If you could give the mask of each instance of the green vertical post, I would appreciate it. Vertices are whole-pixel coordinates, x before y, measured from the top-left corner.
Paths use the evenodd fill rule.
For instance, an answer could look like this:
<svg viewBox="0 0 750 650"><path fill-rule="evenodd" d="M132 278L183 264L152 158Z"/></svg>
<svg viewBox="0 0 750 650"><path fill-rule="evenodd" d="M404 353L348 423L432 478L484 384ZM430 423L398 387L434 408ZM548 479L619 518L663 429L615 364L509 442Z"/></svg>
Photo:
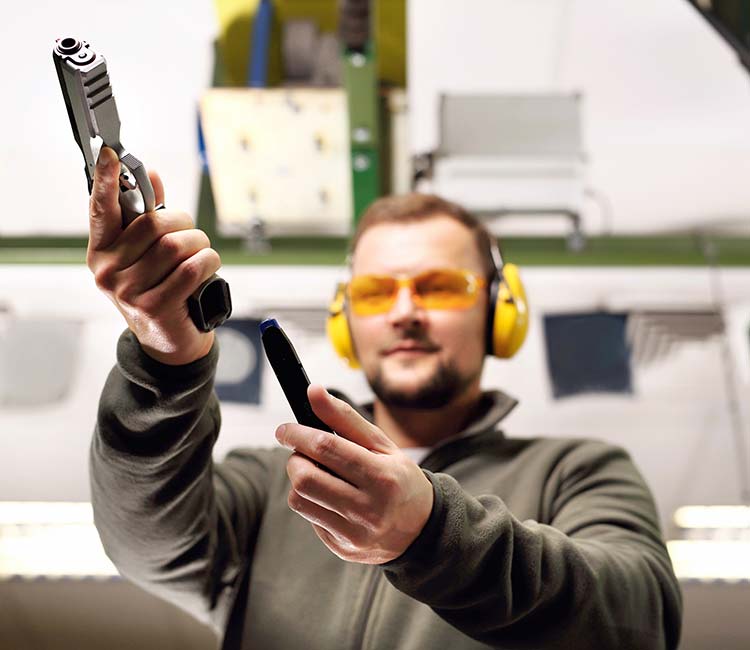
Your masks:
<svg viewBox="0 0 750 650"><path fill-rule="evenodd" d="M374 15L376 3L371 0L352 0L347 4L342 4L342 21L352 29L348 34L343 34L344 45L342 59L349 120L350 161L353 197L353 218L355 226L369 204L381 195L383 186L381 166L384 153L381 141L380 111L375 40L373 35L375 22Z"/></svg>
<svg viewBox="0 0 750 650"><path fill-rule="evenodd" d="M381 195L381 157L378 92L375 60L370 51L344 53L344 76L348 102L350 150L351 154L350 161L352 178L354 223L356 224L367 206Z"/></svg>

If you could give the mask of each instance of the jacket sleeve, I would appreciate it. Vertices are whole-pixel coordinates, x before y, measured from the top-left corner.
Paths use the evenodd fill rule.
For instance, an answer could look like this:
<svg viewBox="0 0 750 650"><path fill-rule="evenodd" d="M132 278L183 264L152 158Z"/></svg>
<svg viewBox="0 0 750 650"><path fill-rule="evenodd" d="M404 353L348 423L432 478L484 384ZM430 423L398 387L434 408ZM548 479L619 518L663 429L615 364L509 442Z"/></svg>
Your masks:
<svg viewBox="0 0 750 650"><path fill-rule="evenodd" d="M232 602L264 510L271 450L231 455L222 464L212 464L212 449L220 428L219 404L212 387L218 352L215 345L207 357L179 368L158 363L144 353L132 333L125 332L118 343L118 362L108 377L100 401L98 419L90 451L90 478L95 522L106 552L123 576L184 609L221 633Z"/></svg>
<svg viewBox="0 0 750 650"><path fill-rule="evenodd" d="M548 484L550 525L516 519L499 496L470 496L447 474L428 474L436 493L433 511L422 533L401 557L383 566L387 578L398 589L429 606L451 624L473 638L492 645L501 644L521 648L633 648L646 649L677 648L681 623L681 593L661 537L655 508L648 488L624 450L601 443L585 442L568 451Z"/></svg>

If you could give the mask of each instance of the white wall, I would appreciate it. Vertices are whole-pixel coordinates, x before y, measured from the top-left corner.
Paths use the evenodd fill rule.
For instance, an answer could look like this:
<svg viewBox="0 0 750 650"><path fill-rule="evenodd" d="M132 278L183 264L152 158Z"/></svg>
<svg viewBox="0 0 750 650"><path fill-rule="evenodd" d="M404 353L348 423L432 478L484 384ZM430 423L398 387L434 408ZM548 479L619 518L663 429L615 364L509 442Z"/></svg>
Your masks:
<svg viewBox="0 0 750 650"><path fill-rule="evenodd" d="M205 0L186 0L177 2L134 0L124 3L111 0L82 0L68 3L50 0L36 0L32 2L6 4L0 24L0 40L6 50L0 118L4 154L0 158L0 191L5 202L0 217L0 237L18 234L85 234L87 230L87 195L82 156L74 140L52 58L55 38L71 36L88 41L94 49L105 56L123 127L122 140L135 156L159 171L165 184L168 205L195 212L199 175L197 144L197 104L201 91L210 84L213 61L211 42L216 30L212 3Z"/></svg>
<svg viewBox="0 0 750 650"><path fill-rule="evenodd" d="M746 180L750 162L750 75L739 65L735 54L685 0L463 0L410 0L408 4L408 70L412 152L423 152L435 148L438 139L436 102L441 93L583 92L584 100L584 138L590 164L589 184L605 196L611 205L614 232L650 232L737 221L750 230L750 185ZM592 201L585 215L586 230L597 233L603 227L601 212Z"/></svg>
<svg viewBox="0 0 750 650"><path fill-rule="evenodd" d="M500 92L557 90L582 91L585 95L586 148L590 156L590 184L610 199L616 232L655 231L723 220L749 222L750 184L744 180L750 164L750 80L733 53L684 0L463 0L409 0L409 93L413 152L431 149L436 143L436 98L443 91ZM86 191L81 158L71 132L51 57L55 37L72 35L89 40L107 59L123 125L123 142L150 167L158 169L166 183L168 205L195 212L199 177L196 138L196 107L199 95L210 84L213 39L217 26L211 1L189 0L180 3L134 0L123 5L112 0L82 0L73 4L39 0L8 6L0 23L0 37L7 51L0 116L3 150L0 160L0 187L5 205L0 217L0 235L39 233L84 234L86 229ZM601 213L592 202L585 216L590 231L601 228Z"/></svg>
<svg viewBox="0 0 750 650"><path fill-rule="evenodd" d="M603 438L629 449L655 492L665 523L676 506L689 503L737 503L739 498L736 450L732 440L720 339L679 345L660 363L634 369L634 396L592 395L554 400L547 374L542 322L543 314L601 309L710 309L714 303L709 274L705 270L529 268L523 274L530 298L533 318L527 343L512 361L488 360L483 380L487 388L502 388L522 401L506 422L506 432L514 436L577 436ZM83 321L80 360L72 375L70 393L63 402L32 408L0 409L0 500L88 500L87 453L101 387L114 361L115 342L124 325L112 305L96 289L86 268L0 266L0 303L9 307L9 317L47 319L51 326L62 319ZM232 284L236 316L273 316L289 305L325 311L333 286L342 273L341 268L254 268L227 266L221 273ZM291 413L269 367L265 367L261 407L224 405L222 432L214 452L218 458L237 445L276 445L273 435L276 425L290 420ZM356 399L368 399L370 392L361 374L347 369L335 356L323 334L281 319L314 382L343 390ZM738 395L750 394L750 353L748 334L750 319L750 270L722 270L719 278L733 329L731 348ZM745 444L750 444L750 402L741 399ZM52 359L47 372L57 372Z"/></svg>

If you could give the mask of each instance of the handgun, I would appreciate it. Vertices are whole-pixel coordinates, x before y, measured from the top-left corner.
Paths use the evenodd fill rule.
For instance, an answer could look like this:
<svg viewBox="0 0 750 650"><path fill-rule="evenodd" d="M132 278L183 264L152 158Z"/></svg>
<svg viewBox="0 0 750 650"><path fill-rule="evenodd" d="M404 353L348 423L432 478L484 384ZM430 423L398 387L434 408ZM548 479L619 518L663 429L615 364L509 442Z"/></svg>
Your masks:
<svg viewBox="0 0 750 650"><path fill-rule="evenodd" d="M96 161L102 146L108 146L116 152L120 161L120 186L119 201L122 211L123 229L142 213L163 209L163 205L156 205L153 187L142 162L126 150L120 140L120 120L111 86L105 58L94 51L86 41L67 37L57 39L53 51L53 58L75 139L83 154L89 195L92 191ZM232 307L230 290L225 280L215 274L200 286L188 300L188 310L191 318L199 331L208 332L222 324L231 315Z"/></svg>

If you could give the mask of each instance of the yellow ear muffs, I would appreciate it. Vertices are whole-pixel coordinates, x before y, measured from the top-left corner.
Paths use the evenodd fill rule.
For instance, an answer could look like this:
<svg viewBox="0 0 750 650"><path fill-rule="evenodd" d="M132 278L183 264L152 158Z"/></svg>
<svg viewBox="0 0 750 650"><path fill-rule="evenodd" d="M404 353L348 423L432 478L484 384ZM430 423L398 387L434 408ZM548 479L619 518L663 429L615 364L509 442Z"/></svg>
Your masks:
<svg viewBox="0 0 750 650"><path fill-rule="evenodd" d="M500 277L494 281L490 294L490 303L488 327L491 327L491 340L488 340L488 353L500 358L511 358L518 350L524 342L528 328L528 307L525 292L517 265L506 263L500 270Z"/></svg>
<svg viewBox="0 0 750 650"><path fill-rule="evenodd" d="M348 366L353 369L359 368L359 364L354 349L344 307L345 303L345 295L346 283L338 283L333 301L329 307L329 313L326 325L326 329L328 338L336 353L347 362Z"/></svg>

